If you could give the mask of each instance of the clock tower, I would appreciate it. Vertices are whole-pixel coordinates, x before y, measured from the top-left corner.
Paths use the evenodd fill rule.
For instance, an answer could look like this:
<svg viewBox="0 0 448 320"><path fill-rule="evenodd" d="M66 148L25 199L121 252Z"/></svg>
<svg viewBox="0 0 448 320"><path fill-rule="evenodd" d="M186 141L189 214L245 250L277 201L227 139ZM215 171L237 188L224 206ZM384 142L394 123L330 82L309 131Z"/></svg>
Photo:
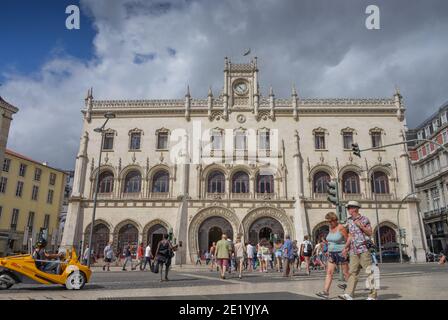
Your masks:
<svg viewBox="0 0 448 320"><path fill-rule="evenodd" d="M226 56L225 60L224 77L224 90L223 94L224 98L224 102L230 110L248 110L246 111L258 110L259 91L258 84L258 78L257 57L255 57L248 63L237 63L239 64L232 63Z"/></svg>

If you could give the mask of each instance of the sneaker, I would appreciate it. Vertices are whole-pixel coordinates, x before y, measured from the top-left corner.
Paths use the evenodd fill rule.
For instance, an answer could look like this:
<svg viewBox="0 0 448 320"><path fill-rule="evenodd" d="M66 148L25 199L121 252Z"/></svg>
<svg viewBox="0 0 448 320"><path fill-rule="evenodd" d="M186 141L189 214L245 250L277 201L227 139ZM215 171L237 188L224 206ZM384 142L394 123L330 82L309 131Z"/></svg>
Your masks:
<svg viewBox="0 0 448 320"><path fill-rule="evenodd" d="M338 296L340 299L345 300L353 300L353 296L352 298L349 294L344 293L346 294L342 294Z"/></svg>
<svg viewBox="0 0 448 320"><path fill-rule="evenodd" d="M377 299L373 297L369 297L365 300L377 300Z"/></svg>
<svg viewBox="0 0 448 320"><path fill-rule="evenodd" d="M322 298L325 299L329 299L329 293L325 292L326 291L322 291L315 294L317 295L317 296Z"/></svg>
<svg viewBox="0 0 448 320"><path fill-rule="evenodd" d="M347 285L345 284L338 284L338 288L343 289L341 290L345 290L347 287Z"/></svg>
<svg viewBox="0 0 448 320"><path fill-rule="evenodd" d="M103 271L105 271L105 266L102 267Z"/></svg>
<svg viewBox="0 0 448 320"><path fill-rule="evenodd" d="M122 271L126 271L128 270L123 268Z"/></svg>

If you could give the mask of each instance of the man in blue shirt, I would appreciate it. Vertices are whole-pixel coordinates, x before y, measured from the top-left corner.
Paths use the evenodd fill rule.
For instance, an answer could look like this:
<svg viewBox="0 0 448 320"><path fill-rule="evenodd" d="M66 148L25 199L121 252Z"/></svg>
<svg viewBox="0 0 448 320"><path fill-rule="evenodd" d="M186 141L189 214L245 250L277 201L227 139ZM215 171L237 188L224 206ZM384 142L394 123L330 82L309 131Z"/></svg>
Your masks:
<svg viewBox="0 0 448 320"><path fill-rule="evenodd" d="M282 247L283 255L284 274L282 275L285 277L292 276L291 267L291 266L294 262L294 256L293 243L290 239L290 235L286 235L285 237L285 241Z"/></svg>

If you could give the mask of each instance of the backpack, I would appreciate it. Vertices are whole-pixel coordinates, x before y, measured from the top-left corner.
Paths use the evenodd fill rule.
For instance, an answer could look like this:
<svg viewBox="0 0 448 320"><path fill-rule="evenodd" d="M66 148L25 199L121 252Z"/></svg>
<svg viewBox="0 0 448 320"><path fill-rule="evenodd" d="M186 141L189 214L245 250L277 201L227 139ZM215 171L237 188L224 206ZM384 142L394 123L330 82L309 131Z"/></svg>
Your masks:
<svg viewBox="0 0 448 320"><path fill-rule="evenodd" d="M311 253L313 250L311 243L311 242L308 241L306 245L306 251L307 253Z"/></svg>

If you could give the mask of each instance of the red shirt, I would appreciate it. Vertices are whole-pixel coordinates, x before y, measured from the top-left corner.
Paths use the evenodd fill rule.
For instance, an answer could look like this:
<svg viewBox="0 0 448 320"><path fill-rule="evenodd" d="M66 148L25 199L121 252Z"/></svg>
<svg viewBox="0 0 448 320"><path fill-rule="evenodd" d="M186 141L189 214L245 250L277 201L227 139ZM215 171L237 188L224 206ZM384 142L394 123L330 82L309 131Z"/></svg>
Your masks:
<svg viewBox="0 0 448 320"><path fill-rule="evenodd" d="M144 253L144 248L141 246L139 246L137 250L137 258L139 258L143 257Z"/></svg>

